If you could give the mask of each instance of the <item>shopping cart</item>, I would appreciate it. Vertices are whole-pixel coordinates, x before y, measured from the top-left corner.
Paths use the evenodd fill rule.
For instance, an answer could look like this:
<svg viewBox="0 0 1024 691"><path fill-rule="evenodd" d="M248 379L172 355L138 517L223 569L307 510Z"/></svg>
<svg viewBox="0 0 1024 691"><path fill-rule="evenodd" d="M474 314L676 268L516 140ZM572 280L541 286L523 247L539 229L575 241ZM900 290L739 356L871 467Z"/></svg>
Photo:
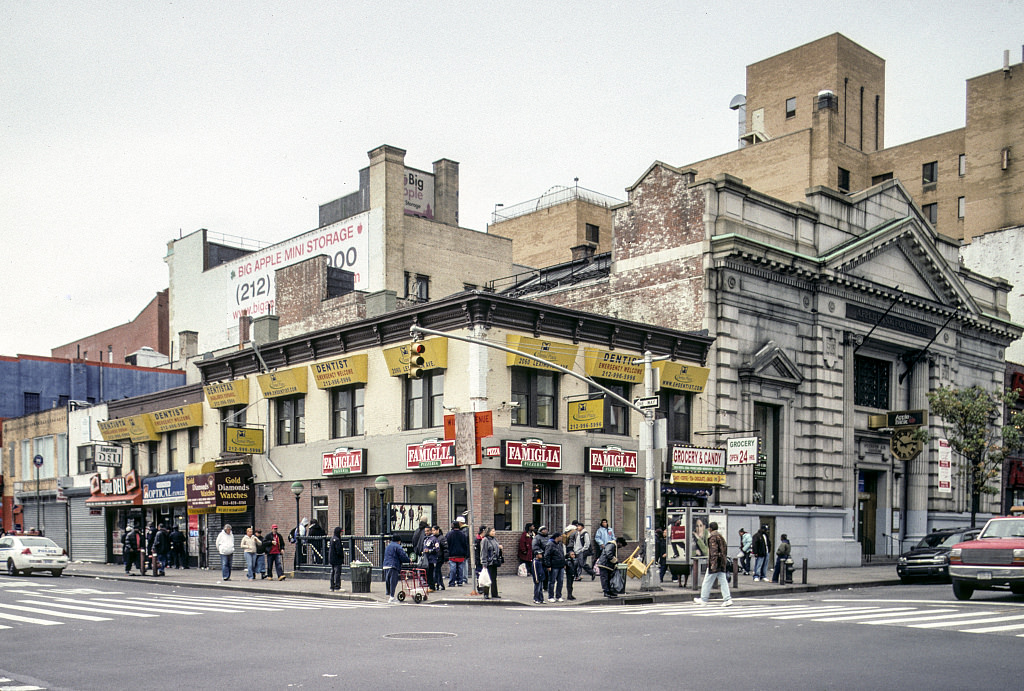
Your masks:
<svg viewBox="0 0 1024 691"><path fill-rule="evenodd" d="M426 570L421 568L403 568L400 572L401 589L397 594L397 598L400 602L404 602L407 597L411 597L416 604L427 600L428 586L426 574Z"/></svg>

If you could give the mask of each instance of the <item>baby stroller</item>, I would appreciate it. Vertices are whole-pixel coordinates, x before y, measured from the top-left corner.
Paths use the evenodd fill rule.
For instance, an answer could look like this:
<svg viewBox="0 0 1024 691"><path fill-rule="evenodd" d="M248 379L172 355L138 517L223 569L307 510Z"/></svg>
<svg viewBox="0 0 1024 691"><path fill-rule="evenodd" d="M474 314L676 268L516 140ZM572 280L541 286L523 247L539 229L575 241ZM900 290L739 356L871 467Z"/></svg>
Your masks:
<svg viewBox="0 0 1024 691"><path fill-rule="evenodd" d="M426 574L426 570L421 568L403 568L400 572L401 589L397 594L397 598L400 602L404 602L407 597L411 597L416 604L427 600L428 586Z"/></svg>

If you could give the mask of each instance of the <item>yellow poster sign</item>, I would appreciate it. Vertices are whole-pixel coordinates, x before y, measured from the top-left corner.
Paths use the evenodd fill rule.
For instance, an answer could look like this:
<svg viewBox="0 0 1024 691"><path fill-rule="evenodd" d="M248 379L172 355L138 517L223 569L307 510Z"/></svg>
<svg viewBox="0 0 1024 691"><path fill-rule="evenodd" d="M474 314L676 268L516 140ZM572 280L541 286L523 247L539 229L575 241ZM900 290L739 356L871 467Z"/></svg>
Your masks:
<svg viewBox="0 0 1024 691"><path fill-rule="evenodd" d="M264 430L259 428L233 427L225 427L225 440L224 451L229 453L250 454L261 454L265 452L264 438Z"/></svg>
<svg viewBox="0 0 1024 691"><path fill-rule="evenodd" d="M257 377L261 389L265 398L273 398L292 395L307 392L307 367L303 366L266 374L262 374Z"/></svg>
<svg viewBox="0 0 1024 691"><path fill-rule="evenodd" d="M549 370L556 369L545 363L552 363L568 369L572 367L578 351L577 345L544 340L520 335L508 334L505 341L509 347L534 357L525 357L511 353L507 354L507 366L515 366Z"/></svg>
<svg viewBox="0 0 1024 691"><path fill-rule="evenodd" d="M585 348L585 361L584 366L585 374L589 377L634 383L639 384L643 382L644 364L634 365L633 361L641 356L631 354L621 353L590 348Z"/></svg>
<svg viewBox="0 0 1024 691"><path fill-rule="evenodd" d="M156 431L150 414L141 414L128 417L128 424L129 438L134 442L157 441L161 438Z"/></svg>
<svg viewBox="0 0 1024 691"><path fill-rule="evenodd" d="M154 412L151 415L154 428L157 432L167 432L194 427L202 426L202 403L196 403Z"/></svg>
<svg viewBox="0 0 1024 691"><path fill-rule="evenodd" d="M425 362L423 369L429 370L447 368L448 338L433 338L422 341L425 348L423 355ZM390 376L400 376L409 374L410 342L399 346L386 349L383 352Z"/></svg>
<svg viewBox="0 0 1024 691"><path fill-rule="evenodd" d="M672 484L697 484L706 485L710 484L723 485L727 482L725 473L671 473Z"/></svg>
<svg viewBox="0 0 1024 691"><path fill-rule="evenodd" d="M129 431L128 418L119 418L117 419L97 422L100 431L102 436L105 441L113 441L127 439L130 437Z"/></svg>
<svg viewBox="0 0 1024 691"><path fill-rule="evenodd" d="M240 379L235 381L222 382L205 386L204 391L208 405L213 408L218 408L243 405L249 405L249 379Z"/></svg>
<svg viewBox="0 0 1024 691"><path fill-rule="evenodd" d="M568 402L568 412L567 431L581 431L604 428L604 399L594 399L593 400L573 401Z"/></svg>
<svg viewBox="0 0 1024 691"><path fill-rule="evenodd" d="M661 387L696 393L700 393L704 391L710 371L708 368L683 363L671 362L665 362L657 363L658 376Z"/></svg>
<svg viewBox="0 0 1024 691"><path fill-rule="evenodd" d="M357 383L367 383L368 357L365 353L350 356L329 361L310 365L317 387L321 389L327 389Z"/></svg>

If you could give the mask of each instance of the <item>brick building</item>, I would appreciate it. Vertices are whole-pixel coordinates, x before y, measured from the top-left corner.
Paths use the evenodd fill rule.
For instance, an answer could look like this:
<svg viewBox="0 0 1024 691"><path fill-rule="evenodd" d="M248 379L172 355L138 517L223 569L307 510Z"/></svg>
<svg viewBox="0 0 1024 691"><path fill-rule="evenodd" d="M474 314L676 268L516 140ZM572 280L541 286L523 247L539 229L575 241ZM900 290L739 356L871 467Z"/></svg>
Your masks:
<svg viewBox="0 0 1024 691"><path fill-rule="evenodd" d="M265 341L261 335L247 348L197 362L205 389L200 402L191 387L110 404L109 419L98 424L105 439L132 449L138 461L131 467L126 459L118 473L137 472L142 481L183 471L187 487L216 483L218 495L202 507L189 496L189 527L212 543L223 524L293 527L298 513L351 536L380 534L381 497L373 479L382 475L390 481L384 502L431 508L431 519L445 527L469 509L465 470L455 466L451 442L444 442L443 415L457 411L490 410L494 434L482 443L497 453L485 455L473 474L473 522L496 526L510 556L525 521L561 527L576 517L594 526L604 516L631 541L639 540L643 522L643 462L636 455L640 418L618 405L610 406L593 429L572 432L568 401L589 399L588 385L537 362L446 337L428 337L424 376L409 377L409 328L415 324L444 333L470 335L538 354L547 360L600 377L600 361L638 358L645 350L700 371L712 339L705 336L473 291L319 329ZM186 419L190 465L184 466L185 430L159 432L158 421L169 416L167 404L200 408ZM302 293L309 303L303 310L294 302L277 315L285 331L289 314L334 311L314 290ZM248 435L265 434L265 448L241 452L235 447L238 426ZM608 382L627 394L642 372L630 365ZM234 472L241 503L221 502L222 477ZM691 394L667 384L661 393L666 414ZM323 267L317 257L277 272L307 276ZM144 496L138 506L116 507L116 528L146 508ZM605 473L602 459L610 455L624 462ZM165 462L172 439L178 450L178 463ZM297 502L290 489L296 482L304 489ZM180 520L176 503L165 514ZM160 519L163 513L149 512L146 520ZM282 297L288 278L279 278Z"/></svg>
<svg viewBox="0 0 1024 691"><path fill-rule="evenodd" d="M150 366L150 362L131 362L130 356L144 349L150 349L163 356L162 361L154 366L168 362L170 351L168 304L168 289L159 292L139 314L132 321L52 349L51 356L57 358L78 359L111 363L129 363Z"/></svg>

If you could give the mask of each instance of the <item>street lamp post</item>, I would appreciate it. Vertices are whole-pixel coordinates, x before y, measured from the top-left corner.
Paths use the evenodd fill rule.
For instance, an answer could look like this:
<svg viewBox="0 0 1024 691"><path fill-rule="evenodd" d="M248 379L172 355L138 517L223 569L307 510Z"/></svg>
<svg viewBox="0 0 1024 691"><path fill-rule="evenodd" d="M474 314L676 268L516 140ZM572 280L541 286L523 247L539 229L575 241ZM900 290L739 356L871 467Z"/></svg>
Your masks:
<svg viewBox="0 0 1024 691"><path fill-rule="evenodd" d="M385 495L390 486L389 480L386 476L380 475L374 480L374 485L379 494L380 512L380 519L379 532L382 536L386 534L387 516L385 502Z"/></svg>
<svg viewBox="0 0 1024 691"><path fill-rule="evenodd" d="M299 538L298 532L300 517L300 497L304 490L304 484L300 481L292 482L291 489L296 499L296 512L295 531L294 535L295 539L294 571L298 571L299 561L299 553L301 544Z"/></svg>

